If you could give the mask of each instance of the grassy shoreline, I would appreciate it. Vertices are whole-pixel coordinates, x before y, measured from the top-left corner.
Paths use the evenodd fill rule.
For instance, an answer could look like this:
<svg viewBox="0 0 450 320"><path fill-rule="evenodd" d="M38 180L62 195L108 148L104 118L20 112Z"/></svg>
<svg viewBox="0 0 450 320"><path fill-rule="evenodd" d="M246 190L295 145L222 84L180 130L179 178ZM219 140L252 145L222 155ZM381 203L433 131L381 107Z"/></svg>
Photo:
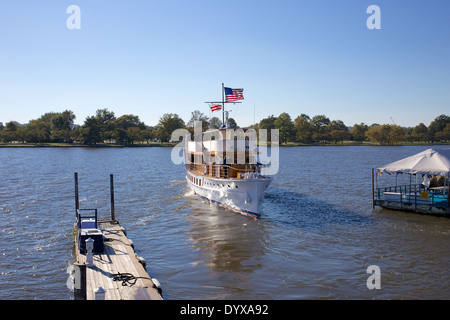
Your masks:
<svg viewBox="0 0 450 320"><path fill-rule="evenodd" d="M93 145L84 144L64 143L10 143L4 144L6 143L0 143L0 148L22 148L20 147L28 148L26 147L35 148L44 148L48 147L52 148L56 147L59 148L75 148L79 147L88 148L116 148L133 147L131 148L140 147L173 147L178 143L159 143L153 142L151 143L139 144L121 145L119 144L101 143Z"/></svg>
<svg viewBox="0 0 450 320"><path fill-rule="evenodd" d="M105 143L101 143L93 145L68 143L0 143L0 148L78 148L129 148L161 147L174 147L179 143L163 142L160 143L156 142L149 142L151 143L135 144L125 145ZM427 143L423 142L417 143L399 143L390 145L365 142L343 141L345 142L336 144L332 143L313 143L307 144L294 142L290 142L278 145L281 147L316 146L417 146L421 145L426 146L432 146L449 145L449 143ZM267 146L271 146L269 142Z"/></svg>

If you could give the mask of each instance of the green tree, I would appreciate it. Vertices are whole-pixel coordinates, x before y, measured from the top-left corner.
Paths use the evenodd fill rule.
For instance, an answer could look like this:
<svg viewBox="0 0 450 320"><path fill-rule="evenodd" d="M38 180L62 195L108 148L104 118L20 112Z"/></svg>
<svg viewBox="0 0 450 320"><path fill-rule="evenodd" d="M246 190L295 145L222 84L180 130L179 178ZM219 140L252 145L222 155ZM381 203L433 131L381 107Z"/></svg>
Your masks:
<svg viewBox="0 0 450 320"><path fill-rule="evenodd" d="M436 139L440 141L449 141L450 139L450 123L447 123L447 124L443 130L439 132L436 133Z"/></svg>
<svg viewBox="0 0 450 320"><path fill-rule="evenodd" d="M349 140L351 135L350 134L348 130L338 130L332 129L329 133L329 137L336 145L338 142L344 144L342 143L346 140Z"/></svg>
<svg viewBox="0 0 450 320"><path fill-rule="evenodd" d="M370 141L381 144L388 144L390 145L401 142L405 136L405 129L404 129L397 125L390 125L386 124L382 125L376 125L369 127L366 133L367 136Z"/></svg>
<svg viewBox="0 0 450 320"><path fill-rule="evenodd" d="M366 135L369 141L373 143L386 144L388 140L388 136L389 132L388 131L389 125L381 125L375 124L371 126L370 126L366 132Z"/></svg>
<svg viewBox="0 0 450 320"><path fill-rule="evenodd" d="M294 128L296 135L296 140L303 143L310 143L312 140L312 129L310 121L311 121L310 117L309 116L305 114L300 114L302 115L296 117L294 121Z"/></svg>
<svg viewBox="0 0 450 320"><path fill-rule="evenodd" d="M271 132L269 132L273 129L275 129L275 123L276 117L273 116L275 115L272 115L268 117L263 119L259 122L259 129L263 129L267 130L267 141L270 142L271 140Z"/></svg>
<svg viewBox="0 0 450 320"><path fill-rule="evenodd" d="M148 126L146 126L145 131L144 129L141 133L142 139L149 143L149 141L155 138L155 132L156 132L155 128Z"/></svg>
<svg viewBox="0 0 450 320"><path fill-rule="evenodd" d="M330 123L330 120L324 115L315 115L311 120L311 124L313 131L313 140L316 141L328 141L329 139L327 128Z"/></svg>
<svg viewBox="0 0 450 320"><path fill-rule="evenodd" d="M145 129L145 125L144 123L140 121L139 117L135 115L123 115L118 118L114 120L114 127L117 128L127 129L131 127L137 127L143 129Z"/></svg>
<svg viewBox="0 0 450 320"><path fill-rule="evenodd" d="M41 137L45 137L44 140L39 142L47 142L58 141L59 139L63 140L63 133L58 132L58 128L54 125L54 120L58 115L58 113L52 112L47 112L39 118L34 121L33 125L36 125L41 136Z"/></svg>
<svg viewBox="0 0 450 320"><path fill-rule="evenodd" d="M80 130L80 135L81 139L85 144L94 145L98 143L103 141L102 136L102 127L98 119L94 116L90 116L85 119L83 126Z"/></svg>
<svg viewBox="0 0 450 320"><path fill-rule="evenodd" d="M279 131L279 136L281 141L279 142L283 143L286 143L292 140L295 134L294 129L294 125L289 114L284 112L279 115L274 122L275 128L280 130Z"/></svg>
<svg viewBox="0 0 450 320"><path fill-rule="evenodd" d="M71 142L71 131L73 130L75 115L72 111L66 110L61 113L53 113L50 119L49 119L51 123L50 128L51 140L56 141L67 142Z"/></svg>
<svg viewBox="0 0 450 320"><path fill-rule="evenodd" d="M208 117L198 110L196 110L191 113L191 118L188 122L186 126L191 133L195 132L194 131L194 123L197 121L201 121L202 123L202 130L203 132L207 130L209 126Z"/></svg>
<svg viewBox="0 0 450 320"><path fill-rule="evenodd" d="M212 129L216 129L220 128L221 124L222 126L222 121L217 117L211 117L209 120L209 128Z"/></svg>
<svg viewBox="0 0 450 320"><path fill-rule="evenodd" d="M164 142L168 142L171 138L171 135L174 130L181 128L185 128L185 124L184 122L177 114L167 113L162 116L159 121L156 131L155 136L159 139Z"/></svg>
<svg viewBox="0 0 450 320"><path fill-rule="evenodd" d="M391 125L389 136L389 142L390 144L394 144L399 143L403 141L405 137L405 129L397 125Z"/></svg>
<svg viewBox="0 0 450 320"><path fill-rule="evenodd" d="M46 113L37 119L31 120L22 132L23 136L26 141L35 143L46 142L71 142L72 131L74 126L75 115L71 110L66 110L62 112L50 112Z"/></svg>
<svg viewBox="0 0 450 320"><path fill-rule="evenodd" d="M4 135L4 128L5 128L2 122L0 122L0 142L1 142L3 141L4 143L3 133Z"/></svg>
<svg viewBox="0 0 450 320"><path fill-rule="evenodd" d="M263 119L259 122L259 128L262 129L266 129L268 130L275 129L275 123L276 117L273 116L275 115L272 115L268 117Z"/></svg>
<svg viewBox="0 0 450 320"><path fill-rule="evenodd" d="M83 129L83 127L79 125L75 125L73 130L71 132L71 138L74 142L78 143L82 143L83 141L82 133Z"/></svg>
<svg viewBox="0 0 450 320"><path fill-rule="evenodd" d="M19 125L17 128L16 133L15 131L16 140L20 142L25 143L27 139L28 131L28 127L25 125Z"/></svg>
<svg viewBox="0 0 450 320"><path fill-rule="evenodd" d="M14 141L15 141L18 139L17 134L18 127L20 126L17 122L13 121L11 121L7 123L3 130L3 141L8 143Z"/></svg>
<svg viewBox="0 0 450 320"><path fill-rule="evenodd" d="M349 129L347 127L342 120L334 120L330 122L327 127L327 130L331 131L332 130L343 130L345 131Z"/></svg>
<svg viewBox="0 0 450 320"><path fill-rule="evenodd" d="M133 144L133 142L141 138L140 131L147 129L144 123L140 121L138 116L134 115L123 115L113 121L114 128L114 137L118 143L125 144Z"/></svg>
<svg viewBox="0 0 450 320"><path fill-rule="evenodd" d="M143 134L144 130L143 130L139 127L129 127L126 132L126 135L130 144L134 144L135 141L142 141L143 139Z"/></svg>
<svg viewBox="0 0 450 320"><path fill-rule="evenodd" d="M34 143L38 143L50 141L51 137L51 124L49 120L44 117L41 117L41 118L33 120L30 121L27 126L28 127L26 140L29 142Z"/></svg>
<svg viewBox="0 0 450 320"><path fill-rule="evenodd" d="M329 137L335 144L339 142L343 143L344 140L348 140L350 138L350 134L348 129L347 127L342 120L332 120L327 127L327 131L329 135Z"/></svg>
<svg viewBox="0 0 450 320"><path fill-rule="evenodd" d="M98 109L96 112L95 116L100 132L100 137L102 141L114 139L115 135L116 124L115 122L116 118L114 113L113 111L109 111L106 107L102 109Z"/></svg>
<svg viewBox="0 0 450 320"><path fill-rule="evenodd" d="M354 124L354 125L350 132L352 137L354 141L358 141L361 142L365 140L366 140L366 133L368 129L368 127L366 124L362 123L358 124Z"/></svg>
<svg viewBox="0 0 450 320"><path fill-rule="evenodd" d="M428 129L425 124L421 123L418 124L418 125L413 128L411 134L413 141L428 141L429 137L429 134Z"/></svg>
<svg viewBox="0 0 450 320"><path fill-rule="evenodd" d="M449 122L450 124L450 117L446 115L442 114L441 114L433 120L430 124L428 128L430 139L431 141L440 140L436 138L436 134L439 132L443 132L444 129ZM440 136L439 134L438 137Z"/></svg>

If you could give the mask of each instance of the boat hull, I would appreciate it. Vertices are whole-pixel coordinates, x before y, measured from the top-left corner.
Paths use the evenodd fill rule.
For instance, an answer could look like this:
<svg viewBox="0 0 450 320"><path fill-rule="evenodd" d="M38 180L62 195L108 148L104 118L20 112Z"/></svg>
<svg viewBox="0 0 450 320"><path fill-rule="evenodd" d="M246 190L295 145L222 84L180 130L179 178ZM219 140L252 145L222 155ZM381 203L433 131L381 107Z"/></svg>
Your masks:
<svg viewBox="0 0 450 320"><path fill-rule="evenodd" d="M259 217L260 213L260 205L263 199L264 193L272 179L269 177L260 176L253 179L219 179L196 175L191 172L187 172L186 178L188 185L195 195L208 200L213 203L231 210L247 215L255 217Z"/></svg>

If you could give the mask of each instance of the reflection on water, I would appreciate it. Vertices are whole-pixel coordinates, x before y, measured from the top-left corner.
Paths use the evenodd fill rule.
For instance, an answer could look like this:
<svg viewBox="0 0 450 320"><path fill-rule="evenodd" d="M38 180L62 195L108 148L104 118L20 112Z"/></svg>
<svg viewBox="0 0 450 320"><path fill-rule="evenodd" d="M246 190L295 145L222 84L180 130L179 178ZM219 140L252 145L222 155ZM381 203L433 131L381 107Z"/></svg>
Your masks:
<svg viewBox="0 0 450 320"><path fill-rule="evenodd" d="M251 261L264 255L263 245L265 232L264 225L257 225L247 217L241 216L237 220L235 214L217 206L208 204L207 210L195 199L190 202L192 210L186 219L190 222L189 235L189 240L194 246L200 250L205 258L203 262L206 265L214 272L232 272L237 269L240 272L252 272L257 268L262 267L258 264L253 264Z"/></svg>
<svg viewBox="0 0 450 320"><path fill-rule="evenodd" d="M232 298L237 295L245 297L245 292L253 285L249 282L248 275L254 272L262 267L260 260L265 253L262 243L265 234L264 225L259 225L251 218L234 213L188 194L186 200L186 205L189 209L187 215L183 218L186 222L186 241L193 253L190 257L190 266L197 269L202 269L206 273L197 275L198 282L186 279L195 289L197 296L190 296L191 299L203 298L208 299L221 299Z"/></svg>
<svg viewBox="0 0 450 320"><path fill-rule="evenodd" d="M170 148L70 149L0 149L0 172L3 178L0 183L0 299L71 299L71 294L66 287L66 268L72 261L74 211L73 188L73 172L79 172L81 207L98 207L101 217L109 217L109 174L114 173L117 219L126 227L139 255L146 259L149 273L161 282L165 299L437 299L450 299L448 268L449 262L450 219L371 208L371 169L421 151L428 147L329 147L280 148L280 170L267 190L261 218L257 220L218 207L189 194L184 177L184 168L170 163ZM366 287L367 269L372 264L381 268L381 290L370 290Z"/></svg>

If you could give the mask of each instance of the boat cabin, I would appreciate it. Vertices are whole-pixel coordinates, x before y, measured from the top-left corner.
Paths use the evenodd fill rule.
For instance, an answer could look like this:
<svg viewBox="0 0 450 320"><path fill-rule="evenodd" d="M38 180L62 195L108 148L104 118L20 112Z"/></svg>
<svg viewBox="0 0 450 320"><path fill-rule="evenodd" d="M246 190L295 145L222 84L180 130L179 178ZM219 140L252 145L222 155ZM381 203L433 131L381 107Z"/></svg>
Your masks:
<svg viewBox="0 0 450 320"><path fill-rule="evenodd" d="M202 133L202 139L194 139L194 141L187 140L185 152L186 169L197 175L205 176L214 178L233 179L247 179L259 174L261 165L257 161L257 145L256 130L245 128L229 129L231 128L221 128L219 129L211 129Z"/></svg>

